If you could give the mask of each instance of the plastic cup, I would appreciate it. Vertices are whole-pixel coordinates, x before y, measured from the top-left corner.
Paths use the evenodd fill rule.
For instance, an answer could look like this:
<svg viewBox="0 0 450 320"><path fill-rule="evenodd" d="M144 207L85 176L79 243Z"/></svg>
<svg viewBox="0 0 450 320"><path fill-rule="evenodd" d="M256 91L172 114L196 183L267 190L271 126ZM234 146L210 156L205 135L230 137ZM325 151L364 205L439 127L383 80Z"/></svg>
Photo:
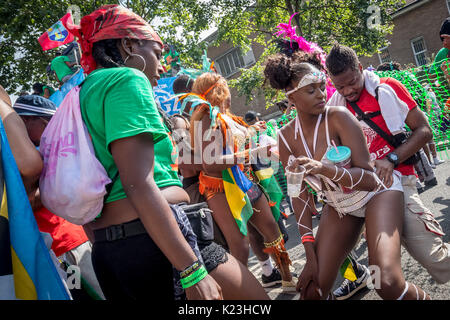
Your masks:
<svg viewBox="0 0 450 320"><path fill-rule="evenodd" d="M287 185L287 192L288 196L293 197L298 197L300 194L302 184L304 176L304 175L306 171L305 167L301 166L298 166L296 171L292 171L288 169L285 170Z"/></svg>
<svg viewBox="0 0 450 320"><path fill-rule="evenodd" d="M327 152L326 156L327 160L328 160L334 164L339 167L348 169L351 168L351 149L345 146L337 146L336 148L332 148ZM344 193L349 193L353 191L350 188L342 187L342 189Z"/></svg>

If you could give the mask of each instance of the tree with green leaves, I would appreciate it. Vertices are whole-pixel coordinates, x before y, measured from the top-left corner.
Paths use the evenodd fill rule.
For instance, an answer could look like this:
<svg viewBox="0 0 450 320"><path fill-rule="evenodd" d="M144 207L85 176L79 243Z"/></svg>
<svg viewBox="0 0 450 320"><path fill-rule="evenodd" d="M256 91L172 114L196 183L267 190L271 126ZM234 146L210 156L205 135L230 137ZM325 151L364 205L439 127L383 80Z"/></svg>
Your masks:
<svg viewBox="0 0 450 320"><path fill-rule="evenodd" d="M46 68L51 61L62 48L56 48L44 52L40 46L37 39L50 27L66 14L69 7L78 6L81 17L90 13L102 5L107 4L118 3L132 10L151 23L161 36L164 42L175 46L180 53L182 61L186 62L189 66L198 66L201 61L201 56L207 44L200 44L200 33L210 28L210 19L214 11L198 1L192 0L177 1L173 0L125 0L120 1L90 0L86 1L78 0L0 0L0 82L8 92L17 94L23 90L29 91L34 82L50 82L56 87L58 83L54 77L47 77Z"/></svg>
<svg viewBox="0 0 450 320"><path fill-rule="evenodd" d="M199 67L203 51L208 44L200 39L202 32L217 26L217 36L215 43L225 41L247 50L253 42L264 45L267 49L254 67L244 71L238 81L230 82L251 100L262 88L262 63L266 56L275 50L270 40L279 22L287 22L294 12L298 12L293 21L297 29L297 33L309 41L316 42L326 50L335 41L351 46L360 55L370 55L385 44L385 37L392 29L389 13L396 9L403 1L385 0L311 0L180 0L124 0L118 1L90 0L86 1L76 0L0 0L0 83L11 93L17 93L22 90L29 90L34 82L47 82L46 67L54 57L58 49L43 51L37 41L38 37L63 16L70 5L79 6L81 16L88 14L103 4L118 3L134 11L152 24L165 42L174 46L180 54L180 59L186 67ZM368 28L367 22L373 15L368 9L371 4L377 6L382 23L377 28ZM266 97L273 96L273 92Z"/></svg>
<svg viewBox="0 0 450 320"><path fill-rule="evenodd" d="M274 53L278 50L274 42L276 27L279 23L287 23L289 19L294 13L299 13L292 18L292 24L296 29L296 35L304 37L307 41L316 43L326 51L330 49L335 41L351 47L361 56L371 56L380 48L386 45L386 35L392 32L393 26L390 14L404 5L404 1L334 0L315 0L311 1L299 0L286 0L282 1L270 0L247 1L241 0L242 6L240 10L230 10L230 14L223 17L220 23L216 42L227 41L246 50L249 46L256 43L265 46L266 49L253 67L243 70L239 78L230 81L230 85L236 88L240 95L245 95L248 103L258 95L264 94L268 106L282 98L277 92L263 85L263 76L264 62L269 55Z"/></svg>

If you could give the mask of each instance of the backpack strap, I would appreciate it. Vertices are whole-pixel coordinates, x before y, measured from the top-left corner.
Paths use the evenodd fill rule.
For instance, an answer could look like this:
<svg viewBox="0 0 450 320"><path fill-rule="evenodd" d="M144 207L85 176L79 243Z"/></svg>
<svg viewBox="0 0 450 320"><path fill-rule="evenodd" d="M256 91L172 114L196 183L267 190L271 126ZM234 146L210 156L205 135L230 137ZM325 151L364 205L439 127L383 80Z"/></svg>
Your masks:
<svg viewBox="0 0 450 320"><path fill-rule="evenodd" d="M392 146L395 148L397 147L397 143L395 143L395 141L392 135L388 134L381 129L371 118L375 117L374 116L373 114L378 112L366 114L363 112L355 102L350 102L350 104L355 112L359 116L358 119L363 121L370 127L379 135ZM378 111L380 115L382 113Z"/></svg>
<svg viewBox="0 0 450 320"><path fill-rule="evenodd" d="M368 113L364 113L363 111L362 115L359 114L351 103L350 103L357 114L357 119L360 121L364 121L367 119L371 119L382 114L380 110L375 112ZM379 87L377 86L375 90L375 98L378 103L378 91Z"/></svg>

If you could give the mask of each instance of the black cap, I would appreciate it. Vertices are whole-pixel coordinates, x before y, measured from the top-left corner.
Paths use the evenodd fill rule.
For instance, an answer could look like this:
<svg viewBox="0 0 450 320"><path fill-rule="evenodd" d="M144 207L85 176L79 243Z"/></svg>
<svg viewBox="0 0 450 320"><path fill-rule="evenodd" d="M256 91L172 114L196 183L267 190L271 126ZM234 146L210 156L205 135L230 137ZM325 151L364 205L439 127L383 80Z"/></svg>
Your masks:
<svg viewBox="0 0 450 320"><path fill-rule="evenodd" d="M256 112L252 111L248 111L245 115L244 118L246 122L250 122L256 120L256 119L258 115Z"/></svg>
<svg viewBox="0 0 450 320"><path fill-rule="evenodd" d="M57 107L52 101L43 97L36 95L26 95L18 97L13 107L16 112L20 115L27 116L52 116L55 114Z"/></svg>
<svg viewBox="0 0 450 320"><path fill-rule="evenodd" d="M441 26L440 33L439 33L441 37L440 36L442 42L443 41L442 34L445 34L450 35L450 17L448 17L442 24Z"/></svg>

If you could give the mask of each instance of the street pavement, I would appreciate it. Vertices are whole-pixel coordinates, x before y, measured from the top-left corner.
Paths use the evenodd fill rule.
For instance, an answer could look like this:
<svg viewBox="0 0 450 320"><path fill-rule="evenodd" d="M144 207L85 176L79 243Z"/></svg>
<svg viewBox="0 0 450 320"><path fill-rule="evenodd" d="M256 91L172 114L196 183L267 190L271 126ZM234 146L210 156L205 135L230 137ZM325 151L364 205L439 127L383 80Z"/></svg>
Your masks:
<svg viewBox="0 0 450 320"><path fill-rule="evenodd" d="M421 200L432 212L446 234L443 239L446 243L450 243L450 160L447 155L442 153L443 159L447 158L445 163L438 165L434 171L438 181L438 185L427 189L420 195ZM406 250L402 247L402 268L406 280L414 283L422 288L430 295L433 300L450 300L450 282L446 284L437 284L420 264L412 258ZM293 264L291 270L298 276L301 272L306 260L305 253L301 242L294 215L292 213L285 222L289 235L289 239L286 246ZM283 293L281 287L277 286L266 290L271 299L278 300L296 300L300 297L298 293ZM355 300L381 300L375 290L363 289L351 298ZM363 264L368 265L367 247L364 237L355 249L359 257L358 261ZM249 260L249 268L260 281L261 278L261 270L258 261L252 253ZM333 290L339 287L343 279L338 274ZM315 234L320 220L313 217L313 224Z"/></svg>

